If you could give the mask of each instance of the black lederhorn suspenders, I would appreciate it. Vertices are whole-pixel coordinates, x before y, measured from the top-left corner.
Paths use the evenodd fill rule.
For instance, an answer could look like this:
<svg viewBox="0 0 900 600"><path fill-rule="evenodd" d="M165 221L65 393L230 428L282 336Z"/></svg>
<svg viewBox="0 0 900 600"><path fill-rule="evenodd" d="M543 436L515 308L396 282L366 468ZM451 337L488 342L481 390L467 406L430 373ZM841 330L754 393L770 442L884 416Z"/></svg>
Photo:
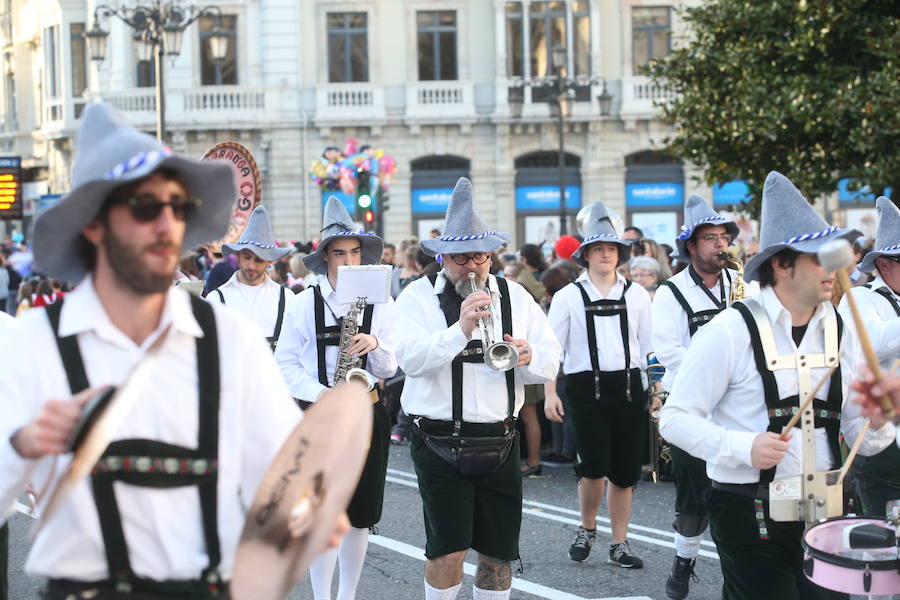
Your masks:
<svg viewBox="0 0 900 600"><path fill-rule="evenodd" d="M585 308L586 324L590 358L594 376L595 398L599 398L600 393L599 386L599 360L597 350L597 337L595 325L595 316L619 316L624 351L626 384L626 400L631 402L631 386L630 349L627 307L625 296L632 282L626 281L620 300L602 299L592 302L580 282L575 282L581 293Z"/></svg>
<svg viewBox="0 0 900 600"><path fill-rule="evenodd" d="M325 359L325 350L327 346L336 346L340 344L341 326L344 318L336 319L336 326L325 326L325 302L320 290L319 286L313 286L314 299L314 312L317 352L317 363L318 377L320 384L327 387L329 385ZM374 309L374 305L368 304L363 312L363 320L358 330L362 333L371 334L371 329ZM367 365L368 354L362 357L362 368L365 369Z"/></svg>
<svg viewBox="0 0 900 600"><path fill-rule="evenodd" d="M92 486L101 528L110 577L119 592L128 593L136 586L167 593L191 592L214 596L223 590L218 568L221 558L217 518L218 441L219 431L220 373L216 323L212 307L202 300L190 295L193 313L204 334L196 340L198 379L198 447L194 449L146 439L119 440L111 443L92 471ZM143 487L168 488L196 485L199 491L203 531L209 562L199 581L155 582L136 577L133 572L113 486L116 480ZM46 308L72 393L76 394L89 386L76 335L60 337L58 333L62 300Z"/></svg>

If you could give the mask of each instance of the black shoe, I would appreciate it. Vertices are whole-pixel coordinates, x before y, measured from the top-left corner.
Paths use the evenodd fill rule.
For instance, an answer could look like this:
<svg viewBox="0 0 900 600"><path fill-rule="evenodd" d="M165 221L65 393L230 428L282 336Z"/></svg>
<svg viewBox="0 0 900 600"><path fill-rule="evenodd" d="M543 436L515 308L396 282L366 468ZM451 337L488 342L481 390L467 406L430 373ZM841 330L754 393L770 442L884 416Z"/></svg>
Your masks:
<svg viewBox="0 0 900 600"><path fill-rule="evenodd" d="M569 550L569 558L575 561L582 562L588 558L592 546L596 537L596 529L592 530L588 530L580 526L577 532L574 540Z"/></svg>
<svg viewBox="0 0 900 600"><path fill-rule="evenodd" d="M540 461L542 465L550 467L558 467L573 466L573 457L568 457L560 454L552 453L544 456Z"/></svg>
<svg viewBox="0 0 900 600"><path fill-rule="evenodd" d="M610 545L608 563L614 565L625 568L639 569L643 567L643 561L631 552L627 541Z"/></svg>
<svg viewBox="0 0 900 600"><path fill-rule="evenodd" d="M668 598L675 600L682 600L688 596L689 588L689 582L692 578L695 583L699 581L698 577L695 575L694 570L696 559L688 559L680 557L676 555L673 565L672 571L666 582L666 594Z"/></svg>

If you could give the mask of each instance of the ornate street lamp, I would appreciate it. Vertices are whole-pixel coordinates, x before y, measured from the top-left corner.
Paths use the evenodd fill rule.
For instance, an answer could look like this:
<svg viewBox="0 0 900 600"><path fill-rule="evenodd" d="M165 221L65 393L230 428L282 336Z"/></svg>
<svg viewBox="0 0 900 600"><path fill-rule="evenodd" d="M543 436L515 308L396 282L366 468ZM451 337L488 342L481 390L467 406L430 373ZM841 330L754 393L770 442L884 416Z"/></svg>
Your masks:
<svg viewBox="0 0 900 600"><path fill-rule="evenodd" d="M134 30L133 36L136 46L136 55L143 61L155 60L156 113L157 137L162 142L166 136L165 119L165 101L163 63L164 56L177 57L180 53L184 32L188 26L201 17L215 17L216 25L209 37L213 61L222 61L227 53L230 36L222 27L222 16L220 8L212 5L201 8L192 5L182 6L174 0L153 0L148 6L138 4L132 7L113 7L101 4L95 8L93 26L86 33L91 59L99 63L105 59L108 30L100 26L100 20L108 21L113 15Z"/></svg>

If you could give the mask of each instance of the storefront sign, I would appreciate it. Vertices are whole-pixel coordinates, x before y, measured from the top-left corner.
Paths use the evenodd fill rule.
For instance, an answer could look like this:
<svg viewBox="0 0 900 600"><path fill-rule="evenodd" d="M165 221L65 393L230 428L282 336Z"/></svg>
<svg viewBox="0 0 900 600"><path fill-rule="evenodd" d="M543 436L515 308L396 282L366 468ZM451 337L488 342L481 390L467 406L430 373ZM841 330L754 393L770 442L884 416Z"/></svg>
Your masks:
<svg viewBox="0 0 900 600"><path fill-rule="evenodd" d="M749 201L751 198L748 187L743 180L734 180L723 184L715 184L712 189L713 200L714 206L737 205L744 201Z"/></svg>
<svg viewBox="0 0 900 600"><path fill-rule="evenodd" d="M452 196L453 188L449 187L447 188L424 188L412 190L412 211L415 213L424 213L428 212L441 213L445 212Z"/></svg>
<svg viewBox="0 0 900 600"><path fill-rule="evenodd" d="M21 171L21 159L17 157L5 157L0 159L0 219L22 219Z"/></svg>
<svg viewBox="0 0 900 600"><path fill-rule="evenodd" d="M516 188L516 209L531 211L558 211L560 204L560 191L558 186L521 186ZM580 186L576 185L566 186L566 209L575 211L581 207Z"/></svg>
<svg viewBox="0 0 900 600"><path fill-rule="evenodd" d="M626 183L626 206L631 207L682 206L684 201L684 187L682 183L666 182L652 182L648 183Z"/></svg>

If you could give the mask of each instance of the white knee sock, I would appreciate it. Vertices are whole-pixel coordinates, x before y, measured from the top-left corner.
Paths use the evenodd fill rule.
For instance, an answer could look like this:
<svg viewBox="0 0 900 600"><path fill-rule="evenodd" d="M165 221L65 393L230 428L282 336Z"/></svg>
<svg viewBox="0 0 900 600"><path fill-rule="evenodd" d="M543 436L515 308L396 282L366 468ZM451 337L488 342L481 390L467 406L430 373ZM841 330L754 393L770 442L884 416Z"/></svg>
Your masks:
<svg viewBox="0 0 900 600"><path fill-rule="evenodd" d="M332 579L337 559L337 549L331 549L319 555L313 562L310 567L310 580L312 585L314 598L316 600L330 600Z"/></svg>
<svg viewBox="0 0 900 600"><path fill-rule="evenodd" d="M676 533L675 537L676 551L677 556L687 559L693 559L698 556L703 535L688 537Z"/></svg>
<svg viewBox="0 0 900 600"><path fill-rule="evenodd" d="M511 593L511 589L503 590L485 590L473 585L473 600L506 600L510 598Z"/></svg>
<svg viewBox="0 0 900 600"><path fill-rule="evenodd" d="M424 581L425 595L425 600L455 600L461 587L461 583L446 589L438 589L430 586L427 581Z"/></svg>
<svg viewBox="0 0 900 600"><path fill-rule="evenodd" d="M355 600L356 590L360 579L368 544L369 528L351 528L342 540L338 553L340 569L339 574L339 590L336 600Z"/></svg>

